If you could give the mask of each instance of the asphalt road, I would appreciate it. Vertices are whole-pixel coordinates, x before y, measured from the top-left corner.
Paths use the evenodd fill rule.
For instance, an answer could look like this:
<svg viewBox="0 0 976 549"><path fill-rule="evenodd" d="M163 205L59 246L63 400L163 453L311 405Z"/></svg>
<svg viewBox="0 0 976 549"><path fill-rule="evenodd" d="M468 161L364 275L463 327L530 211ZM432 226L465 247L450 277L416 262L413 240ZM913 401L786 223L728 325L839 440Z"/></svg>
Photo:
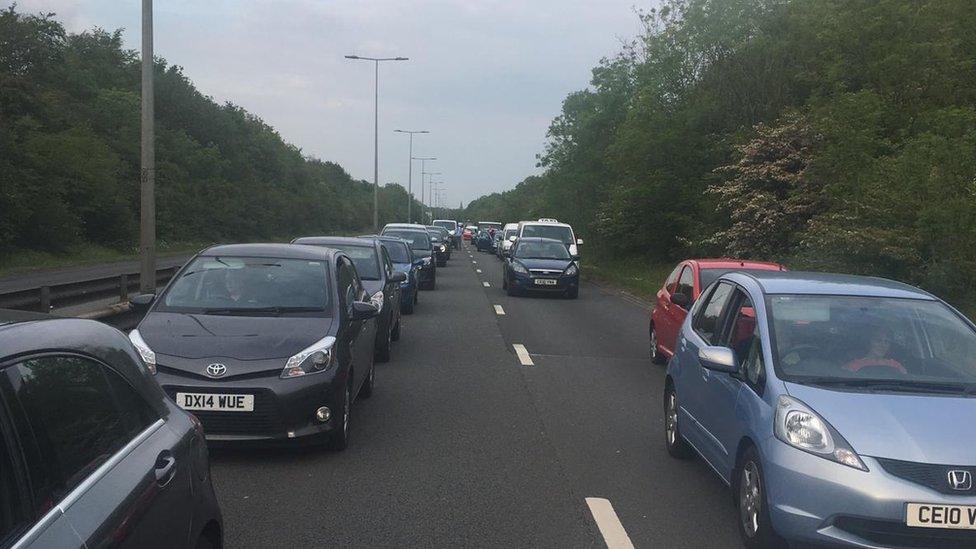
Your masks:
<svg viewBox="0 0 976 549"><path fill-rule="evenodd" d="M438 289L421 293L416 314L404 317L402 340L395 344L392 362L378 365L376 393L353 407L351 447L342 453L321 450L222 450L212 452L214 480L224 515L228 547L606 547L603 530L613 537L613 520L604 518L597 525L586 498L608 499L622 529L636 547L739 547L735 516L727 487L699 460L680 462L670 458L663 447L662 368L648 362L646 343L647 310L613 292L584 283L577 301L551 297L508 297L501 289L501 264L493 255L457 251L447 267L438 270ZM523 344L533 365L526 366L512 347Z"/></svg>

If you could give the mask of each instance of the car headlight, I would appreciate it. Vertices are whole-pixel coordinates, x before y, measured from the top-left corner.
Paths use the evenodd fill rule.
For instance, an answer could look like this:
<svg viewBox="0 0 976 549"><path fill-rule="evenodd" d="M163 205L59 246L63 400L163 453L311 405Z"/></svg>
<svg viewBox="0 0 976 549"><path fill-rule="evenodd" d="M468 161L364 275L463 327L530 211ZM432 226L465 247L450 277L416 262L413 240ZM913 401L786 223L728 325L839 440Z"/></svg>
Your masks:
<svg viewBox="0 0 976 549"><path fill-rule="evenodd" d="M132 330L129 334L130 341L136 349L151 374L155 375L157 371L155 354L141 336L138 330Z"/></svg>
<svg viewBox="0 0 976 549"><path fill-rule="evenodd" d="M811 409L800 401L782 394L778 400L775 417L775 435L782 441L796 448L838 463L863 471L869 470L847 441L828 423Z"/></svg>
<svg viewBox="0 0 976 549"><path fill-rule="evenodd" d="M371 302L378 310L382 310L384 302L384 295L382 289L373 294L370 298Z"/></svg>
<svg viewBox="0 0 976 549"><path fill-rule="evenodd" d="M441 244L439 248L440 252L446 252L446 248L445 245Z"/></svg>
<svg viewBox="0 0 976 549"><path fill-rule="evenodd" d="M520 264L522 263L516 261L512 263L512 267L513 269L516 273L525 274L529 274L529 272L524 265Z"/></svg>
<svg viewBox="0 0 976 549"><path fill-rule="evenodd" d="M563 274L566 276L574 276L578 274L578 269L576 265L574 264L570 264L570 266L565 270Z"/></svg>
<svg viewBox="0 0 976 549"><path fill-rule="evenodd" d="M288 359L280 377L283 379L299 377L324 371L335 361L334 345L337 339L332 336L327 336Z"/></svg>

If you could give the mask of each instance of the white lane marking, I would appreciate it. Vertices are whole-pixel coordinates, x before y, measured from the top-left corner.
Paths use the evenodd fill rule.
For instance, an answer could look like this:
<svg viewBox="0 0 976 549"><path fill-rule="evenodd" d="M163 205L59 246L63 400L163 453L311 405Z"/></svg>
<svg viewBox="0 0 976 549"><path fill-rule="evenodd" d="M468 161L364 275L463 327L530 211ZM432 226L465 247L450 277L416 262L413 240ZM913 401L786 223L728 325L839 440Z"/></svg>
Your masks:
<svg viewBox="0 0 976 549"><path fill-rule="evenodd" d="M489 282L485 281L483 282L483 286L487 288L487 287L491 287L490 286Z"/></svg>
<svg viewBox="0 0 976 549"><path fill-rule="evenodd" d="M513 347L519 359L521 365L526 366L533 366L534 364L527 350L524 345L520 344L513 344Z"/></svg>
<svg viewBox="0 0 976 549"><path fill-rule="evenodd" d="M473 265L474 264L477 264L477 261L476 260L472 260Z"/></svg>
<svg viewBox="0 0 976 549"><path fill-rule="evenodd" d="M633 549L634 547L628 535L622 525L609 500L602 498L597 498L587 497L585 500L598 527L607 545L608 549Z"/></svg>
<svg viewBox="0 0 976 549"><path fill-rule="evenodd" d="M506 314L502 306L497 304L494 307L495 313L500 316L504 315Z"/></svg>
<svg viewBox="0 0 976 549"><path fill-rule="evenodd" d="M482 273L482 270L480 269L476 269L477 274L478 273Z"/></svg>

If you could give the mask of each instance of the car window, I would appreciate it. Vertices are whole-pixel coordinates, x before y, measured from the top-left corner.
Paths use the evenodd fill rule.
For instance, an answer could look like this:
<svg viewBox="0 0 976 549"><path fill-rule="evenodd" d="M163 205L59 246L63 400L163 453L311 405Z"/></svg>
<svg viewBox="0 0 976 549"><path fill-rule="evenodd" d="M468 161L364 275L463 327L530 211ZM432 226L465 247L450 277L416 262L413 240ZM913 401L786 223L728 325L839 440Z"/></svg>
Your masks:
<svg viewBox="0 0 976 549"><path fill-rule="evenodd" d="M386 275L386 279L393 275L393 269L392 263L389 254L385 246L380 246L381 259Z"/></svg>
<svg viewBox="0 0 976 549"><path fill-rule="evenodd" d="M380 280L380 267L375 248L373 245L367 246L361 246L345 244L329 244L328 247L334 248L342 251L348 255L352 261L360 277L367 280Z"/></svg>
<svg viewBox="0 0 976 549"><path fill-rule="evenodd" d="M693 302L694 291L693 272L691 266L685 266L680 275L675 291L675 293L680 293L685 295L688 299L688 303Z"/></svg>
<svg viewBox="0 0 976 549"><path fill-rule="evenodd" d="M682 268L682 264L678 264L670 274L667 278L665 282L665 288L668 294L673 294L675 290L677 284L678 278Z"/></svg>
<svg viewBox="0 0 976 549"><path fill-rule="evenodd" d="M718 331L722 313L732 293L733 288L731 284L723 281L719 283L715 290L711 294L698 315L695 319L694 330L710 345L717 345L722 334Z"/></svg>
<svg viewBox="0 0 976 549"><path fill-rule="evenodd" d="M395 263L412 263L412 255L409 248L404 243L398 242L383 242L384 248L388 251L390 259Z"/></svg>
<svg viewBox="0 0 976 549"><path fill-rule="evenodd" d="M729 334L726 340L727 346L733 349L740 365L740 369L746 381L757 393L761 394L765 381L762 345L755 309L749 296L740 289L736 289L733 297L734 309L731 317L731 327L727 330Z"/></svg>
<svg viewBox="0 0 976 549"><path fill-rule="evenodd" d="M351 310L352 304L355 300L355 290L353 286L353 272L348 261L344 258L339 258L337 264L337 284L340 303L340 310L347 315L351 314Z"/></svg>
<svg viewBox="0 0 976 549"><path fill-rule="evenodd" d="M13 537L26 528L30 522L23 502L26 498L14 467L13 456L9 442L13 440L10 433L3 429L4 424L0 420L0 547L6 547L13 541ZM2 405L0 405L0 415L2 415Z"/></svg>
<svg viewBox="0 0 976 549"><path fill-rule="evenodd" d="M565 244L574 244L573 233L571 228L566 226L552 225L538 225L526 225L522 227L521 238L530 238L534 237L555 239L561 241Z"/></svg>
<svg viewBox="0 0 976 549"><path fill-rule="evenodd" d="M30 358L6 369L14 390L14 397L23 412L34 443L44 462L30 472L38 513L46 512L132 439L154 419L153 413L145 402L117 373L93 359L71 355Z"/></svg>
<svg viewBox="0 0 976 549"><path fill-rule="evenodd" d="M394 229L384 230L383 235L401 238L408 241L411 249L427 250L431 250L431 239L429 234L425 231L405 229L406 230Z"/></svg>

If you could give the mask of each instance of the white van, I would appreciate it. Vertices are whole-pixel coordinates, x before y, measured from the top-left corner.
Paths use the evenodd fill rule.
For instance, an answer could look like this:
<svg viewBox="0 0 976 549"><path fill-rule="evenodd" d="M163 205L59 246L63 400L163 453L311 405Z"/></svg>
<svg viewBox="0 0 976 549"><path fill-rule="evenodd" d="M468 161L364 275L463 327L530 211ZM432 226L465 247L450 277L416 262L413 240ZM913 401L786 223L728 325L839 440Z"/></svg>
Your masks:
<svg viewBox="0 0 976 549"><path fill-rule="evenodd" d="M582 239L577 239L572 227L568 224L558 222L558 220L550 218L543 218L536 221L523 221L518 224L517 236L508 240L513 242L520 238L527 237L535 237L556 239L562 241L566 246L571 256L578 258L580 254L579 248L583 243Z"/></svg>

